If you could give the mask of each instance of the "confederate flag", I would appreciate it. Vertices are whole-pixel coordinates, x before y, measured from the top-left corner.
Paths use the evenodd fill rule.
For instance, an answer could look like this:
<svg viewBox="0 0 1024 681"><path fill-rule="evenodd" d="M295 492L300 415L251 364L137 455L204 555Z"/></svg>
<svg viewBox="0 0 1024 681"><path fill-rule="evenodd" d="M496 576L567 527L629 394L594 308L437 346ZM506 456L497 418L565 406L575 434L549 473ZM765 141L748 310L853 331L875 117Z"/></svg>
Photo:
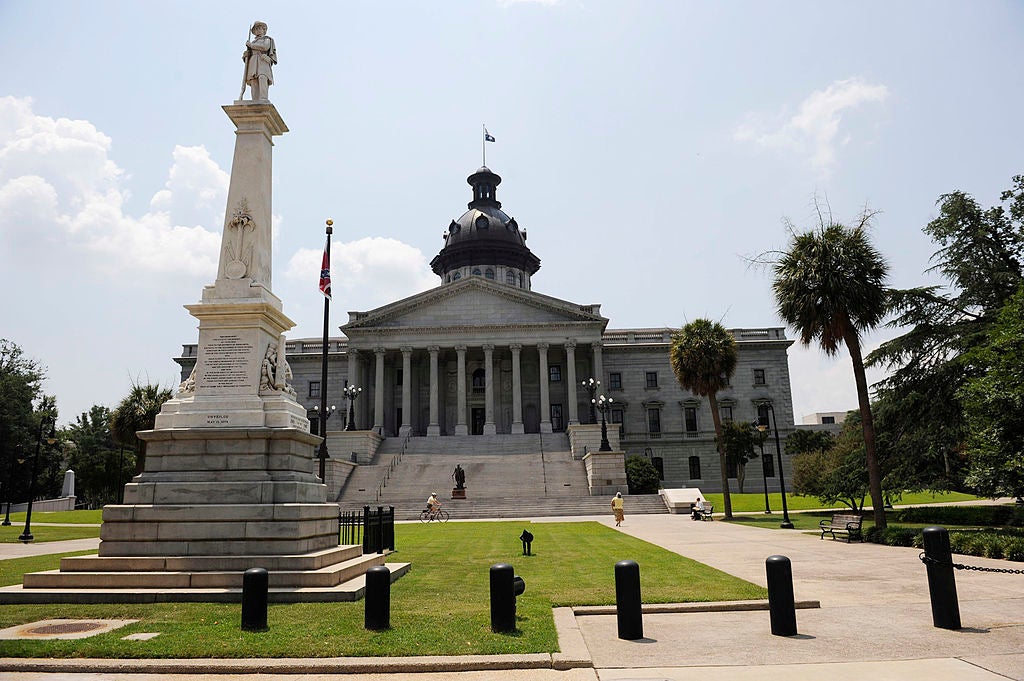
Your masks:
<svg viewBox="0 0 1024 681"><path fill-rule="evenodd" d="M331 284L330 269L329 242L326 242L322 260L322 265L320 274L319 289L327 299L331 299Z"/></svg>

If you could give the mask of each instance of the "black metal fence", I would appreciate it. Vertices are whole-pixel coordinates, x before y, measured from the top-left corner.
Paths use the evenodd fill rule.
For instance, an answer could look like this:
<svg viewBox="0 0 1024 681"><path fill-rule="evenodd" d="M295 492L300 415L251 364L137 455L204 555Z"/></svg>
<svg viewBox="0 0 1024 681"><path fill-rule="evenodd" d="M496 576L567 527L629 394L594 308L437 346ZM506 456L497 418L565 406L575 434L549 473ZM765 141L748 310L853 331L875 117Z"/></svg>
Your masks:
<svg viewBox="0 0 1024 681"><path fill-rule="evenodd" d="M393 506L384 507L380 506L373 509L365 505L361 511L339 511L339 545L363 544L363 553L382 553L386 550L394 551L395 547L394 523L395 515Z"/></svg>

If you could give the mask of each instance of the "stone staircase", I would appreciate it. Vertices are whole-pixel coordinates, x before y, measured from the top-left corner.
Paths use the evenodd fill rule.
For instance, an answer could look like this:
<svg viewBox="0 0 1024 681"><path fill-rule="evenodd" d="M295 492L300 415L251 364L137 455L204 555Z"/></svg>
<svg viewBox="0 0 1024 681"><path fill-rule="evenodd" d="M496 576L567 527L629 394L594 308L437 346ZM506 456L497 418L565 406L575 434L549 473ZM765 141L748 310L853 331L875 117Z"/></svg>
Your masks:
<svg viewBox="0 0 1024 681"><path fill-rule="evenodd" d="M397 520L417 519L431 491L436 491L453 519L544 517L570 515L610 515L610 496L590 496L584 464L572 458L567 434L545 434L410 438L402 454L402 438L390 438L383 443L373 463L357 468L349 478L337 500L342 509L356 509L365 506L395 506ZM668 513L666 506L659 495L633 495L626 497L626 513ZM449 499L453 484L451 476L457 463L465 469L467 499ZM392 467L392 462L400 452L401 460ZM380 483L391 469L383 488Z"/></svg>

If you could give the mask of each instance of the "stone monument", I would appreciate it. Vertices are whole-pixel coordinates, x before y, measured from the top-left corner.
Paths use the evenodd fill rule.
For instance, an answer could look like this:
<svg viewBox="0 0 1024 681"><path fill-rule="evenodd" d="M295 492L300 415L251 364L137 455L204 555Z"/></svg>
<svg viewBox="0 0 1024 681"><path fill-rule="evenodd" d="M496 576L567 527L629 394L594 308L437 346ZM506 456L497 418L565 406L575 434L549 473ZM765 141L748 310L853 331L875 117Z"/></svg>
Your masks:
<svg viewBox="0 0 1024 681"><path fill-rule="evenodd" d="M276 50L261 21L251 29L258 38L247 43L246 81L253 87L253 101L238 101L223 107L237 131L216 281L203 289L200 303L184 306L199 322L198 360L194 371L156 418L155 429L137 434L148 444L145 470L126 485L123 504L104 507L99 556L65 559L60 572L25 576L24 589L105 588L113 601L117 590L164 589L163 600L174 600L172 590L240 588L244 569L262 566L270 571L271 600L334 600L331 590L360 572L352 570L360 547L338 547L338 506L326 501L326 487L314 473L314 455L321 438L311 435L304 408L296 402L285 354L285 332L294 326L272 291L271 213L273 139L289 131L275 107L266 97L270 59L276 64ZM362 569L385 562L382 556L368 556ZM205 600L193 592L181 600Z"/></svg>

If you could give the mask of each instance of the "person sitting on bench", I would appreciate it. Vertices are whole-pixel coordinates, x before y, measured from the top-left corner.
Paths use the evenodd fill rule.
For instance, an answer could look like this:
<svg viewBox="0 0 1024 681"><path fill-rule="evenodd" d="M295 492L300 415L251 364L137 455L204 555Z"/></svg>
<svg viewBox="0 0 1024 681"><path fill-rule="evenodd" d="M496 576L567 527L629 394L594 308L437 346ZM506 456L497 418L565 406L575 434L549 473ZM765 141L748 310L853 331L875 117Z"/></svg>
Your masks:
<svg viewBox="0 0 1024 681"><path fill-rule="evenodd" d="M692 513L691 511L692 520L701 520L701 512L706 510L705 502L699 497L697 497L695 502L692 507Z"/></svg>

